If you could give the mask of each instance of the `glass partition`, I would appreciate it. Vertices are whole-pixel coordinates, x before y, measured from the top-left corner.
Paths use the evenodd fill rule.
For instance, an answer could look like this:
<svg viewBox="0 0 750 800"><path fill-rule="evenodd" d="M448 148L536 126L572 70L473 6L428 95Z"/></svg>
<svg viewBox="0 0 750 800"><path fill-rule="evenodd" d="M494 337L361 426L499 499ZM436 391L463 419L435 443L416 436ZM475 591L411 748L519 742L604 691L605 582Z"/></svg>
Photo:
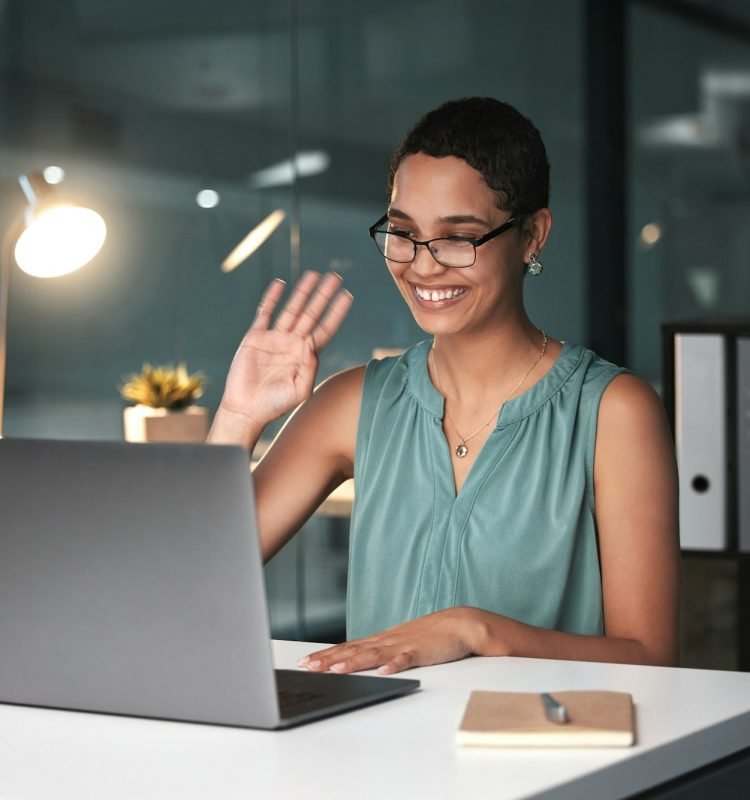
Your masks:
<svg viewBox="0 0 750 800"><path fill-rule="evenodd" d="M634 2L629 5L629 93L632 166L630 173L630 273L629 366L658 385L661 374L661 322L747 313L750 294L750 272L745 268L750 244L750 150L750 40L719 33L691 21Z"/></svg>
<svg viewBox="0 0 750 800"><path fill-rule="evenodd" d="M290 182L261 188L255 184L259 172L290 157L290 44L288 14L265 4L224 0L212 4L176 2L116 4L81 0L33 0L0 5L0 34L8 44L1 66L0 199L4 231L22 205L16 175L57 165L65 174L55 191L97 209L105 217L109 235L99 256L81 271L63 278L43 282L13 270L10 298L6 430L8 434L109 438L122 436L120 385L127 374L141 369L141 364L186 361L190 369L205 371L209 380L206 404L216 405L232 353L255 309L259 293L271 275L289 270L288 223L240 269L226 275L218 269L223 259L244 235L274 209L290 210Z"/></svg>
<svg viewBox="0 0 750 800"><path fill-rule="evenodd" d="M629 3L629 86L631 169L629 175L630 246L629 253L630 311L628 323L630 366L658 387L662 377L660 324L748 315L750 298L750 137L750 25L742 20L748 9L732 3L675 4L660 11L658 3ZM683 558L682 664L692 667L738 669L742 647L747 648L747 620L742 599L741 568L746 556L723 552L708 554L692 551Z"/></svg>
<svg viewBox="0 0 750 800"><path fill-rule="evenodd" d="M71 438L121 438L123 405L117 389L143 363L187 362L189 370L206 372L209 383L203 403L215 410L235 347L252 317L263 288L273 275L289 278L304 268L338 270L355 296L355 306L338 337L322 357L320 378L370 358L375 347L402 348L421 338L366 231L384 209L386 174L391 154L408 127L427 110L448 99L481 93L508 100L533 119L546 141L552 166L552 209L555 220L542 278L526 282L532 318L555 338L585 341L584 296L583 182L585 156L581 1L443 0L405 4L391 0L369 7L341 0L272 3L250 0L101 2L97 0L8 0L0 5L0 226L5 233L23 209L17 175L54 166L65 171L56 190L100 211L109 233L102 252L80 272L45 282L13 270L10 298L5 430L8 435ZM326 522L317 518L268 568L275 634L311 636L341 625L346 567L346 521ZM278 208L287 214L284 223L250 259L228 275L218 269L226 255L257 223Z"/></svg>

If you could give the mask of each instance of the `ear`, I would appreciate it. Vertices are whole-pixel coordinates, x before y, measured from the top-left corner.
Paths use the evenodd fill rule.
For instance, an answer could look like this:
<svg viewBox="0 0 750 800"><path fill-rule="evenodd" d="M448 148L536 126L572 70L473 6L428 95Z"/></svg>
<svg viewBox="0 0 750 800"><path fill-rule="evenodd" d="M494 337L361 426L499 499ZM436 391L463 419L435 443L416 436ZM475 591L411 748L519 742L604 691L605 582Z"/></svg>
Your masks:
<svg viewBox="0 0 750 800"><path fill-rule="evenodd" d="M524 227L524 231L526 235L526 249L539 255L545 246L548 236L552 226L552 217L549 209L545 208L538 210L526 220Z"/></svg>

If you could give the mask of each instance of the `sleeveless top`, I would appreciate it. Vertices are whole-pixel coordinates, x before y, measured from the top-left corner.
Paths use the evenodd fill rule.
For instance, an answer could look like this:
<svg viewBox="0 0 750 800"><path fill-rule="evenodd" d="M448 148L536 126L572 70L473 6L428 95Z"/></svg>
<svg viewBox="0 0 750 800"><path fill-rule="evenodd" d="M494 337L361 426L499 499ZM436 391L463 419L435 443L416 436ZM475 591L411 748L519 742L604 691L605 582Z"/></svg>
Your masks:
<svg viewBox="0 0 750 800"><path fill-rule="evenodd" d="M531 625L573 633L602 635L603 613L593 487L594 446L600 397L612 379L625 370L606 362L584 347L566 344L548 373L526 392L504 404L495 427L477 457L457 496L449 448L442 429L444 399L430 381L427 362L431 341L424 341L397 357L369 362L365 373L354 464L356 497L351 519L347 607L347 638L364 637L409 620L449 607L472 605Z"/></svg>

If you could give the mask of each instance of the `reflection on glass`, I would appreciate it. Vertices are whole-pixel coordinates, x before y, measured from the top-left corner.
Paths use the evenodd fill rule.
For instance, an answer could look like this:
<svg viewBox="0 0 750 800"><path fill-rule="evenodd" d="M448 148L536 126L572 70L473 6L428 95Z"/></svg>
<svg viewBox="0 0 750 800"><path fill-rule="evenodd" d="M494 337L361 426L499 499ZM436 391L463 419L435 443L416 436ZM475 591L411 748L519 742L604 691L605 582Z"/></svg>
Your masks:
<svg viewBox="0 0 750 800"><path fill-rule="evenodd" d="M220 196L218 192L212 189L203 189L196 194L196 202L199 207L206 209L214 208L220 204Z"/></svg>

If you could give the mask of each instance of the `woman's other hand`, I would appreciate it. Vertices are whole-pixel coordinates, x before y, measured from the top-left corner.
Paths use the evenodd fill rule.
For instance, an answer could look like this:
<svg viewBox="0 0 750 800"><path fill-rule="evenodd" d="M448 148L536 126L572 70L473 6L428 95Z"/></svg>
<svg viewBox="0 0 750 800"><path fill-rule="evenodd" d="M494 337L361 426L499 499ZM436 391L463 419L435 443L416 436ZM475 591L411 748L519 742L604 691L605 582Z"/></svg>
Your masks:
<svg viewBox="0 0 750 800"><path fill-rule="evenodd" d="M315 672L324 671L343 673L375 669L382 675L392 674L406 669L458 660L476 653L476 644L472 639L478 632L473 613L474 609L457 607L444 610L404 623L372 636L338 645L311 654L298 662L298 666Z"/></svg>

